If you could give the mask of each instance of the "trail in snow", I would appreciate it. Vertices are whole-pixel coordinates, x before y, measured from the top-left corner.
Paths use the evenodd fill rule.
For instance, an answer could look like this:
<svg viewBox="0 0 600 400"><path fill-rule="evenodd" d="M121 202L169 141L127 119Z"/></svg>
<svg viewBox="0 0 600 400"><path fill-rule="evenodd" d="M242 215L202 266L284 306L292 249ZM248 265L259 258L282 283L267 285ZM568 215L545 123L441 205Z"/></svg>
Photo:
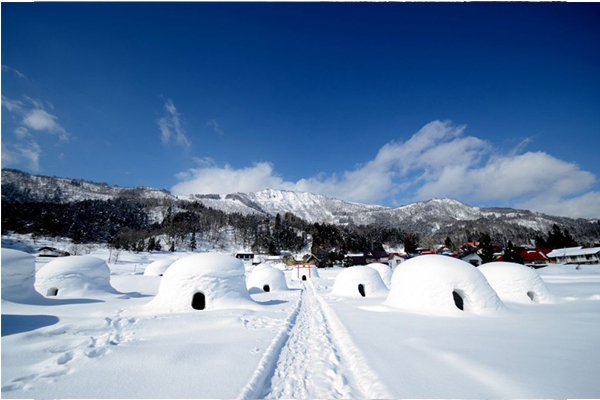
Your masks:
<svg viewBox="0 0 600 400"><path fill-rule="evenodd" d="M254 377L241 394L241 398L392 398L387 391L366 365L360 352L352 342L348 334L328 305L321 299L309 280L305 285L295 309L289 317L285 327L275 339L265 354Z"/></svg>

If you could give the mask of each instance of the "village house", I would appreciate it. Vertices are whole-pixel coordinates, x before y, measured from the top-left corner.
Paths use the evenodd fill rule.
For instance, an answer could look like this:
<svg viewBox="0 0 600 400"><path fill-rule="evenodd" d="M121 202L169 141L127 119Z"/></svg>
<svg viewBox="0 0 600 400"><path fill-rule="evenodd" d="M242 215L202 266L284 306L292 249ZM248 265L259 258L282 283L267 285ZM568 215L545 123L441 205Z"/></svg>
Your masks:
<svg viewBox="0 0 600 400"><path fill-rule="evenodd" d="M581 246L575 247L560 249L556 249L546 255L551 262L561 264L600 264L600 247L585 248Z"/></svg>

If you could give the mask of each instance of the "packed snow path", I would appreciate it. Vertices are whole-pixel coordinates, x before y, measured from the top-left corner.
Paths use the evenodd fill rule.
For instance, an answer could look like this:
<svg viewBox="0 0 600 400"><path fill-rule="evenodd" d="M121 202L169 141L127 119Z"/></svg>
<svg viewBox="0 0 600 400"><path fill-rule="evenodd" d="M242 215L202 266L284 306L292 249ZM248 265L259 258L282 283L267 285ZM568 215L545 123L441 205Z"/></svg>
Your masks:
<svg viewBox="0 0 600 400"><path fill-rule="evenodd" d="M387 391L366 364L363 357L353 343L348 333L330 308L316 292L311 281L305 283L298 302L295 309L286 322L286 326L275 339L265 354L253 379L246 387L239 398L391 398Z"/></svg>

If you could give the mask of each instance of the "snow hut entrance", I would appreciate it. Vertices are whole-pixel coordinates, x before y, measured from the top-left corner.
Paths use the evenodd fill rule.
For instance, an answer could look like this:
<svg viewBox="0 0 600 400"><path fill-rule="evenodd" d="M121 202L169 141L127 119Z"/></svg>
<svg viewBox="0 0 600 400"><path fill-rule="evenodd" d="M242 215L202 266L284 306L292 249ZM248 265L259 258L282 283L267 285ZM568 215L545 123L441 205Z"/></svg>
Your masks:
<svg viewBox="0 0 600 400"><path fill-rule="evenodd" d="M46 296L57 296L58 292L58 288L54 287L50 287L52 288L49 288L46 294Z"/></svg>
<svg viewBox="0 0 600 400"><path fill-rule="evenodd" d="M528 291L527 294L527 295L533 302L537 302L537 298L536 294L532 291Z"/></svg>
<svg viewBox="0 0 600 400"><path fill-rule="evenodd" d="M365 294L365 289L363 284L359 284L358 286L358 290L361 296L363 297L367 296Z"/></svg>
<svg viewBox="0 0 600 400"><path fill-rule="evenodd" d="M263 287L263 291L266 292L270 292L270 286L267 284L266 283Z"/></svg>
<svg viewBox="0 0 600 400"><path fill-rule="evenodd" d="M302 275L302 281L306 281L307 280L306 275Z"/></svg>
<svg viewBox="0 0 600 400"><path fill-rule="evenodd" d="M191 305L193 309L200 310L204 310L206 306L206 300L205 296L202 292L198 292L194 294Z"/></svg>
<svg viewBox="0 0 600 400"><path fill-rule="evenodd" d="M452 293L454 301L455 304L458 309L463 310L464 310L464 302L462 297L458 292L454 291Z"/></svg>

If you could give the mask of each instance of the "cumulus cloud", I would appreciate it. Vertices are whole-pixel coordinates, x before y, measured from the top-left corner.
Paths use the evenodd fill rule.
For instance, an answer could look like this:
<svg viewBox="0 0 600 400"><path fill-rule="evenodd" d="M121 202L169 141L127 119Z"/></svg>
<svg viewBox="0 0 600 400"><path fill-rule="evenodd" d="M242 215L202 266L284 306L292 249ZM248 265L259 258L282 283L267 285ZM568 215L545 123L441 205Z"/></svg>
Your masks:
<svg viewBox="0 0 600 400"><path fill-rule="evenodd" d="M521 153L522 145L517 150L505 155L498 154L490 142L464 134L466 126L454 126L451 122L434 121L424 126L405 142L395 141L383 145L373 159L348 171L304 178L294 182L285 180L277 174L270 163L257 163L250 167L235 169L228 165L221 167L206 164L177 175L181 182L172 188L174 194L250 192L268 188L295 190L317 193L350 201L373 203L401 204L412 201L449 197L471 204L486 203L500 206L519 207L552 214L576 217L600 217L600 193L586 193L595 182L595 176L591 173L580 169L576 164L566 162L541 151Z"/></svg>
<svg viewBox="0 0 600 400"><path fill-rule="evenodd" d="M161 141L166 145L174 143L188 149L192 145L181 125L180 115L171 99L167 99L164 106L165 111L165 115L158 120L158 124L161 134Z"/></svg>

